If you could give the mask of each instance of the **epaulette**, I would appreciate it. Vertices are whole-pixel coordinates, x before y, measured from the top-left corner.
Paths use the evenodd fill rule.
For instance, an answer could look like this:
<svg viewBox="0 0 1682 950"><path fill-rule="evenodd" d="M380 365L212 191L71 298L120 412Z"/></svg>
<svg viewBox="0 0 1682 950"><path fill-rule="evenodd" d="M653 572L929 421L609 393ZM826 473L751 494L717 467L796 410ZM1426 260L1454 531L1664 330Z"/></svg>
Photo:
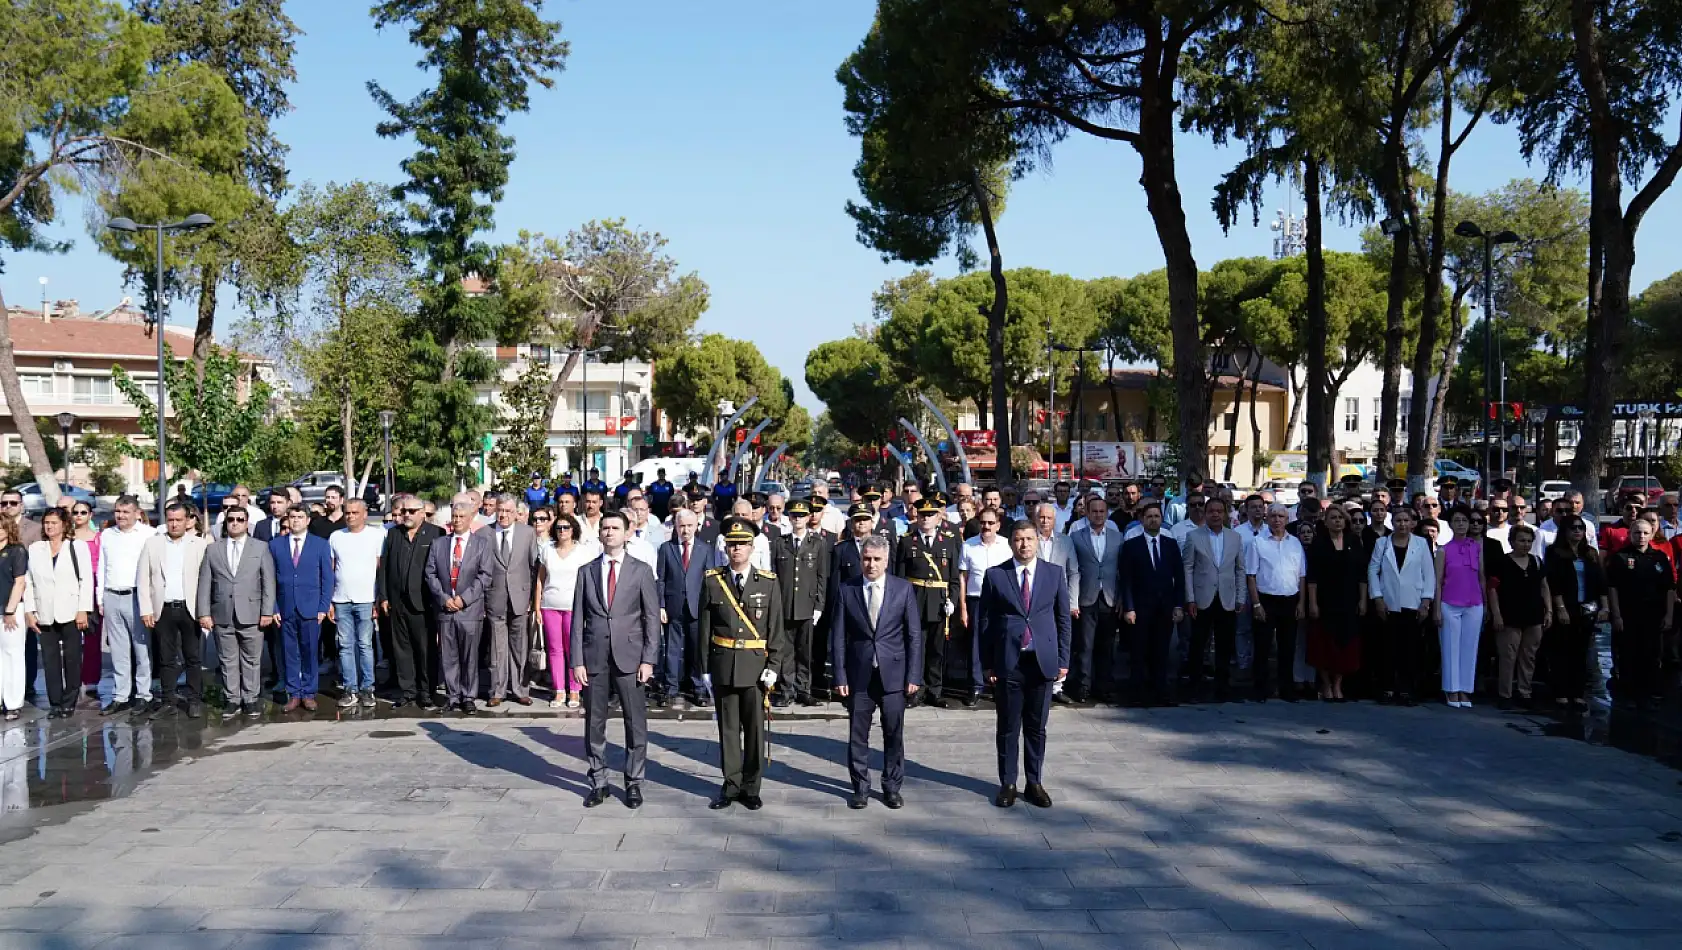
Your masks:
<svg viewBox="0 0 1682 950"><path fill-rule="evenodd" d="M775 580L779 577L775 572L761 569L756 569L756 576L766 579Z"/></svg>
<svg viewBox="0 0 1682 950"><path fill-rule="evenodd" d="M705 570L705 576L710 576L719 577L725 574L725 568L711 568Z"/></svg>

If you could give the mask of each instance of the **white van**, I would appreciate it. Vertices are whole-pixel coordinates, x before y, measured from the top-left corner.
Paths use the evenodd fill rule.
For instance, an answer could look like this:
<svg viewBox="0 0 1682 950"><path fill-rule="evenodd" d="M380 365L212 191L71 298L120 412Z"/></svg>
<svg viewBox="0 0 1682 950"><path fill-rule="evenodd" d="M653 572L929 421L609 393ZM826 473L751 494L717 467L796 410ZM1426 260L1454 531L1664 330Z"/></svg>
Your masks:
<svg viewBox="0 0 1682 950"><path fill-rule="evenodd" d="M655 481L660 469L664 469L668 479L676 485L681 486L687 482L692 472L698 477L702 474L706 464L705 457L679 457L675 458L649 458L634 464L630 470L638 483L645 486Z"/></svg>

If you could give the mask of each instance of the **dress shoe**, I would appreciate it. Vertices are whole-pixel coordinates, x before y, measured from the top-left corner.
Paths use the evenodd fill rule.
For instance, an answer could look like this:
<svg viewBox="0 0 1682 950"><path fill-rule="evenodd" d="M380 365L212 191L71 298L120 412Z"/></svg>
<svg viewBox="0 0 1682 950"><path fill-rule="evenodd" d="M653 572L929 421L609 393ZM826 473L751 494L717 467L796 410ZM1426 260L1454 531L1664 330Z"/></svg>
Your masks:
<svg viewBox="0 0 1682 950"><path fill-rule="evenodd" d="M866 808L868 804L868 794L856 792L848 798L848 807L853 810L861 810Z"/></svg>
<svg viewBox="0 0 1682 950"><path fill-rule="evenodd" d="M417 698L416 702L420 709L425 710L434 710L439 705L431 698L426 696L422 696Z"/></svg>
<svg viewBox="0 0 1682 950"><path fill-rule="evenodd" d="M229 705L222 713L221 718L223 722L231 721L239 716L243 710L240 705Z"/></svg>
<svg viewBox="0 0 1682 950"><path fill-rule="evenodd" d="M797 699L798 704L803 707L814 707L819 705L818 701L808 694L801 694Z"/></svg>
<svg viewBox="0 0 1682 950"><path fill-rule="evenodd" d="M949 707L949 701L942 697L935 697L926 699L925 703L930 706L936 708L945 709Z"/></svg>
<svg viewBox="0 0 1682 950"><path fill-rule="evenodd" d="M1052 698L1054 703L1061 705L1074 705L1077 701L1067 693L1063 692L1054 693Z"/></svg>
<svg viewBox="0 0 1682 950"><path fill-rule="evenodd" d="M1001 786L994 800L994 804L998 807L1003 808L1008 808L1014 805L1017 798L1017 793L1014 786Z"/></svg>
<svg viewBox="0 0 1682 950"><path fill-rule="evenodd" d="M640 785L633 785L627 788L625 803L628 808L633 809L639 808L644 802L644 797Z"/></svg>
<svg viewBox="0 0 1682 950"><path fill-rule="evenodd" d="M1052 800L1042 785L1035 783L1030 783L1025 788L1023 796L1028 803L1040 808L1049 808L1052 804Z"/></svg>
<svg viewBox="0 0 1682 950"><path fill-rule="evenodd" d="M710 694L700 694L695 701L695 705L700 708L710 708L713 704L713 700Z"/></svg>
<svg viewBox="0 0 1682 950"><path fill-rule="evenodd" d="M165 704L162 699L158 697L153 697L146 705L143 710L145 713L155 715L163 709Z"/></svg>
<svg viewBox="0 0 1682 950"><path fill-rule="evenodd" d="M261 718L263 710L261 701L247 704L244 707L244 713L247 718Z"/></svg>
<svg viewBox="0 0 1682 950"><path fill-rule="evenodd" d="M609 796L609 789L605 785L594 789L587 795L583 801L584 808L593 808L602 804L608 800Z"/></svg>
<svg viewBox="0 0 1682 950"><path fill-rule="evenodd" d="M400 698L392 704L392 709L397 710L411 708L417 705L415 700L407 698Z"/></svg>
<svg viewBox="0 0 1682 950"><path fill-rule="evenodd" d="M200 719L203 715L203 707L201 703L197 701L190 701L187 706L187 716L191 719Z"/></svg>
<svg viewBox="0 0 1682 950"><path fill-rule="evenodd" d="M885 805L890 809L897 810L904 806L904 800L900 793L897 791L884 792L883 800Z"/></svg>
<svg viewBox="0 0 1682 950"><path fill-rule="evenodd" d="M745 808L751 811L755 811L760 810L763 806L763 802L759 795L742 795L741 801Z"/></svg>
<svg viewBox="0 0 1682 950"><path fill-rule="evenodd" d="M496 708L501 706L503 701L500 697L493 697L488 700L487 705L488 708Z"/></svg>
<svg viewBox="0 0 1682 950"><path fill-rule="evenodd" d="M316 700L311 697L305 697L302 701L302 706L306 711L313 712L317 710L318 706Z"/></svg>
<svg viewBox="0 0 1682 950"><path fill-rule="evenodd" d="M512 698L512 702L513 702L525 707L529 707L533 704L533 700L529 697L521 697L517 696Z"/></svg>
<svg viewBox="0 0 1682 950"><path fill-rule="evenodd" d="M478 710L474 700L464 700L459 703L458 708L461 714L465 716L475 716Z"/></svg>
<svg viewBox="0 0 1682 950"><path fill-rule="evenodd" d="M302 700L295 697L289 699L283 707L283 713L290 713L294 712L300 708L302 704Z"/></svg>
<svg viewBox="0 0 1682 950"><path fill-rule="evenodd" d="M778 694L773 697L772 704L773 708L783 709L788 707L792 704L786 695Z"/></svg>
<svg viewBox="0 0 1682 950"><path fill-rule="evenodd" d="M974 710L978 708L980 701L980 697L975 695L967 697L964 702L965 708Z"/></svg>
<svg viewBox="0 0 1682 950"><path fill-rule="evenodd" d="M119 714L132 708L132 702L128 701L119 701L107 705L101 708L101 716L110 716Z"/></svg>

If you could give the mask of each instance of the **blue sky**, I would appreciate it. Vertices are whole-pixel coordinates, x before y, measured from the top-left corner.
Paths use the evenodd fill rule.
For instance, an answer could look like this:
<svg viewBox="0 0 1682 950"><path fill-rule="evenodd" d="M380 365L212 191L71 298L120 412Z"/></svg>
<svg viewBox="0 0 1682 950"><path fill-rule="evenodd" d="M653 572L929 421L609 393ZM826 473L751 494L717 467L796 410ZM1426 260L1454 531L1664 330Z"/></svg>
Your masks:
<svg viewBox="0 0 1682 950"><path fill-rule="evenodd" d="M870 295L883 282L910 270L858 244L843 205L856 194L851 175L858 144L845 133L835 69L868 30L875 4L869 0L798 2L762 0L549 0L544 12L562 23L573 52L553 91L536 90L531 111L509 123L519 153L497 219L497 237L510 240L522 229L559 235L592 218L620 217L670 238L669 252L710 284L713 302L699 329L750 339L794 382L804 404L818 408L802 380L809 348L844 335L868 316ZM378 114L363 86L371 78L405 99L428 83L402 30L374 31L364 1L290 3L300 28L293 112L277 128L289 146L293 182L357 179L394 182L413 143L376 137ZM1138 183L1138 161L1126 145L1073 136L1056 151L1053 164L1015 185L999 229L1006 265L1042 267L1083 278L1133 274L1161 266L1161 254ZM0 280L8 302L34 305L46 275L51 297L76 297L85 308L109 306L123 296L120 268L95 250L79 207L68 201L54 235L76 241L68 255L12 255ZM1269 253L1271 205L1260 227L1242 226L1224 236L1208 207L1211 187L1238 156L1188 135L1179 144L1179 167L1197 260L1204 269L1226 257ZM1477 193L1538 172L1523 165L1510 130L1485 124L1458 157L1453 187ZM1682 242L1675 188L1643 225L1635 284L1638 289L1682 266L1666 251ZM1351 250L1357 245L1354 229L1338 228L1330 243ZM173 316L186 323L192 308L183 302Z"/></svg>

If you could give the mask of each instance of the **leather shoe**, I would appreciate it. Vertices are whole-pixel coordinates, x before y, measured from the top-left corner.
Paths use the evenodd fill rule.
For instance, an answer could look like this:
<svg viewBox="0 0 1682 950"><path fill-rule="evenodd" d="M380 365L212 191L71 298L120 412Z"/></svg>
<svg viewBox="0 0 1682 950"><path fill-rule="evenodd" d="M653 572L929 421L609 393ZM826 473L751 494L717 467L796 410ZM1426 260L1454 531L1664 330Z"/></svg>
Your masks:
<svg viewBox="0 0 1682 950"><path fill-rule="evenodd" d="M609 789L605 785L594 789L587 795L583 802L584 808L594 808L604 803L609 797Z"/></svg>
<svg viewBox="0 0 1682 950"><path fill-rule="evenodd" d="M1028 803L1040 808L1049 808L1052 804L1052 799L1041 784L1028 784L1025 788L1023 796Z"/></svg>
<svg viewBox="0 0 1682 950"><path fill-rule="evenodd" d="M317 708L317 703L315 699L306 697L302 701L303 708L307 711L314 712Z"/></svg>
<svg viewBox="0 0 1682 950"><path fill-rule="evenodd" d="M101 708L101 716L110 716L122 713L130 709L133 704L129 701L119 701L107 705Z"/></svg>
<svg viewBox="0 0 1682 950"><path fill-rule="evenodd" d="M848 807L853 810L861 810L867 807L868 802L868 798L867 794L861 793L854 793L848 800Z"/></svg>
<svg viewBox="0 0 1682 950"><path fill-rule="evenodd" d="M936 708L945 709L949 707L949 701L942 697L934 697L925 700L926 705Z"/></svg>
<svg viewBox="0 0 1682 950"><path fill-rule="evenodd" d="M290 713L294 712L301 707L302 703L301 699L295 697L289 699L283 707L283 713Z"/></svg>
<svg viewBox="0 0 1682 950"><path fill-rule="evenodd" d="M714 811L727 809L731 807L733 803L733 799L722 795L709 804L709 809Z"/></svg>
<svg viewBox="0 0 1682 950"><path fill-rule="evenodd" d="M749 811L757 811L763 807L763 800L757 795L744 795L740 798L742 803Z"/></svg>
<svg viewBox="0 0 1682 950"><path fill-rule="evenodd" d="M517 697L512 697L512 701L522 706L528 707L533 704L533 700L529 697Z"/></svg>
<svg viewBox="0 0 1682 950"><path fill-rule="evenodd" d="M637 809L644 803L644 797L639 785L633 785L627 789L625 802L627 807L631 809Z"/></svg>
<svg viewBox="0 0 1682 950"><path fill-rule="evenodd" d="M1008 808L1014 805L1017 798L1017 793L1014 786L1001 786L994 800L994 804L998 807L1003 808Z"/></svg>
<svg viewBox="0 0 1682 950"><path fill-rule="evenodd" d="M165 704L161 698L153 697L147 704L144 709L145 714L155 715L163 709Z"/></svg>
<svg viewBox="0 0 1682 950"><path fill-rule="evenodd" d="M1076 703L1076 700L1066 692L1060 692L1054 694L1052 698L1055 703L1062 705L1072 705Z"/></svg>
<svg viewBox="0 0 1682 950"><path fill-rule="evenodd" d="M404 709L416 706L416 702L412 699L404 698L400 698L392 704L392 709L397 710Z"/></svg>
<svg viewBox="0 0 1682 950"><path fill-rule="evenodd" d="M465 716L474 716L477 712L477 706L473 700L463 700L458 707L461 714Z"/></svg>
<svg viewBox="0 0 1682 950"><path fill-rule="evenodd" d="M885 792L883 797L884 803L889 809L897 810L904 806L904 799L897 790L890 792Z"/></svg>
<svg viewBox="0 0 1682 950"><path fill-rule="evenodd" d="M502 705L502 699L499 697L494 697L488 700L487 705L490 708L496 708Z"/></svg>
<svg viewBox="0 0 1682 950"><path fill-rule="evenodd" d="M972 710L978 708L980 701L980 697L972 695L966 699L964 703L965 707Z"/></svg>

